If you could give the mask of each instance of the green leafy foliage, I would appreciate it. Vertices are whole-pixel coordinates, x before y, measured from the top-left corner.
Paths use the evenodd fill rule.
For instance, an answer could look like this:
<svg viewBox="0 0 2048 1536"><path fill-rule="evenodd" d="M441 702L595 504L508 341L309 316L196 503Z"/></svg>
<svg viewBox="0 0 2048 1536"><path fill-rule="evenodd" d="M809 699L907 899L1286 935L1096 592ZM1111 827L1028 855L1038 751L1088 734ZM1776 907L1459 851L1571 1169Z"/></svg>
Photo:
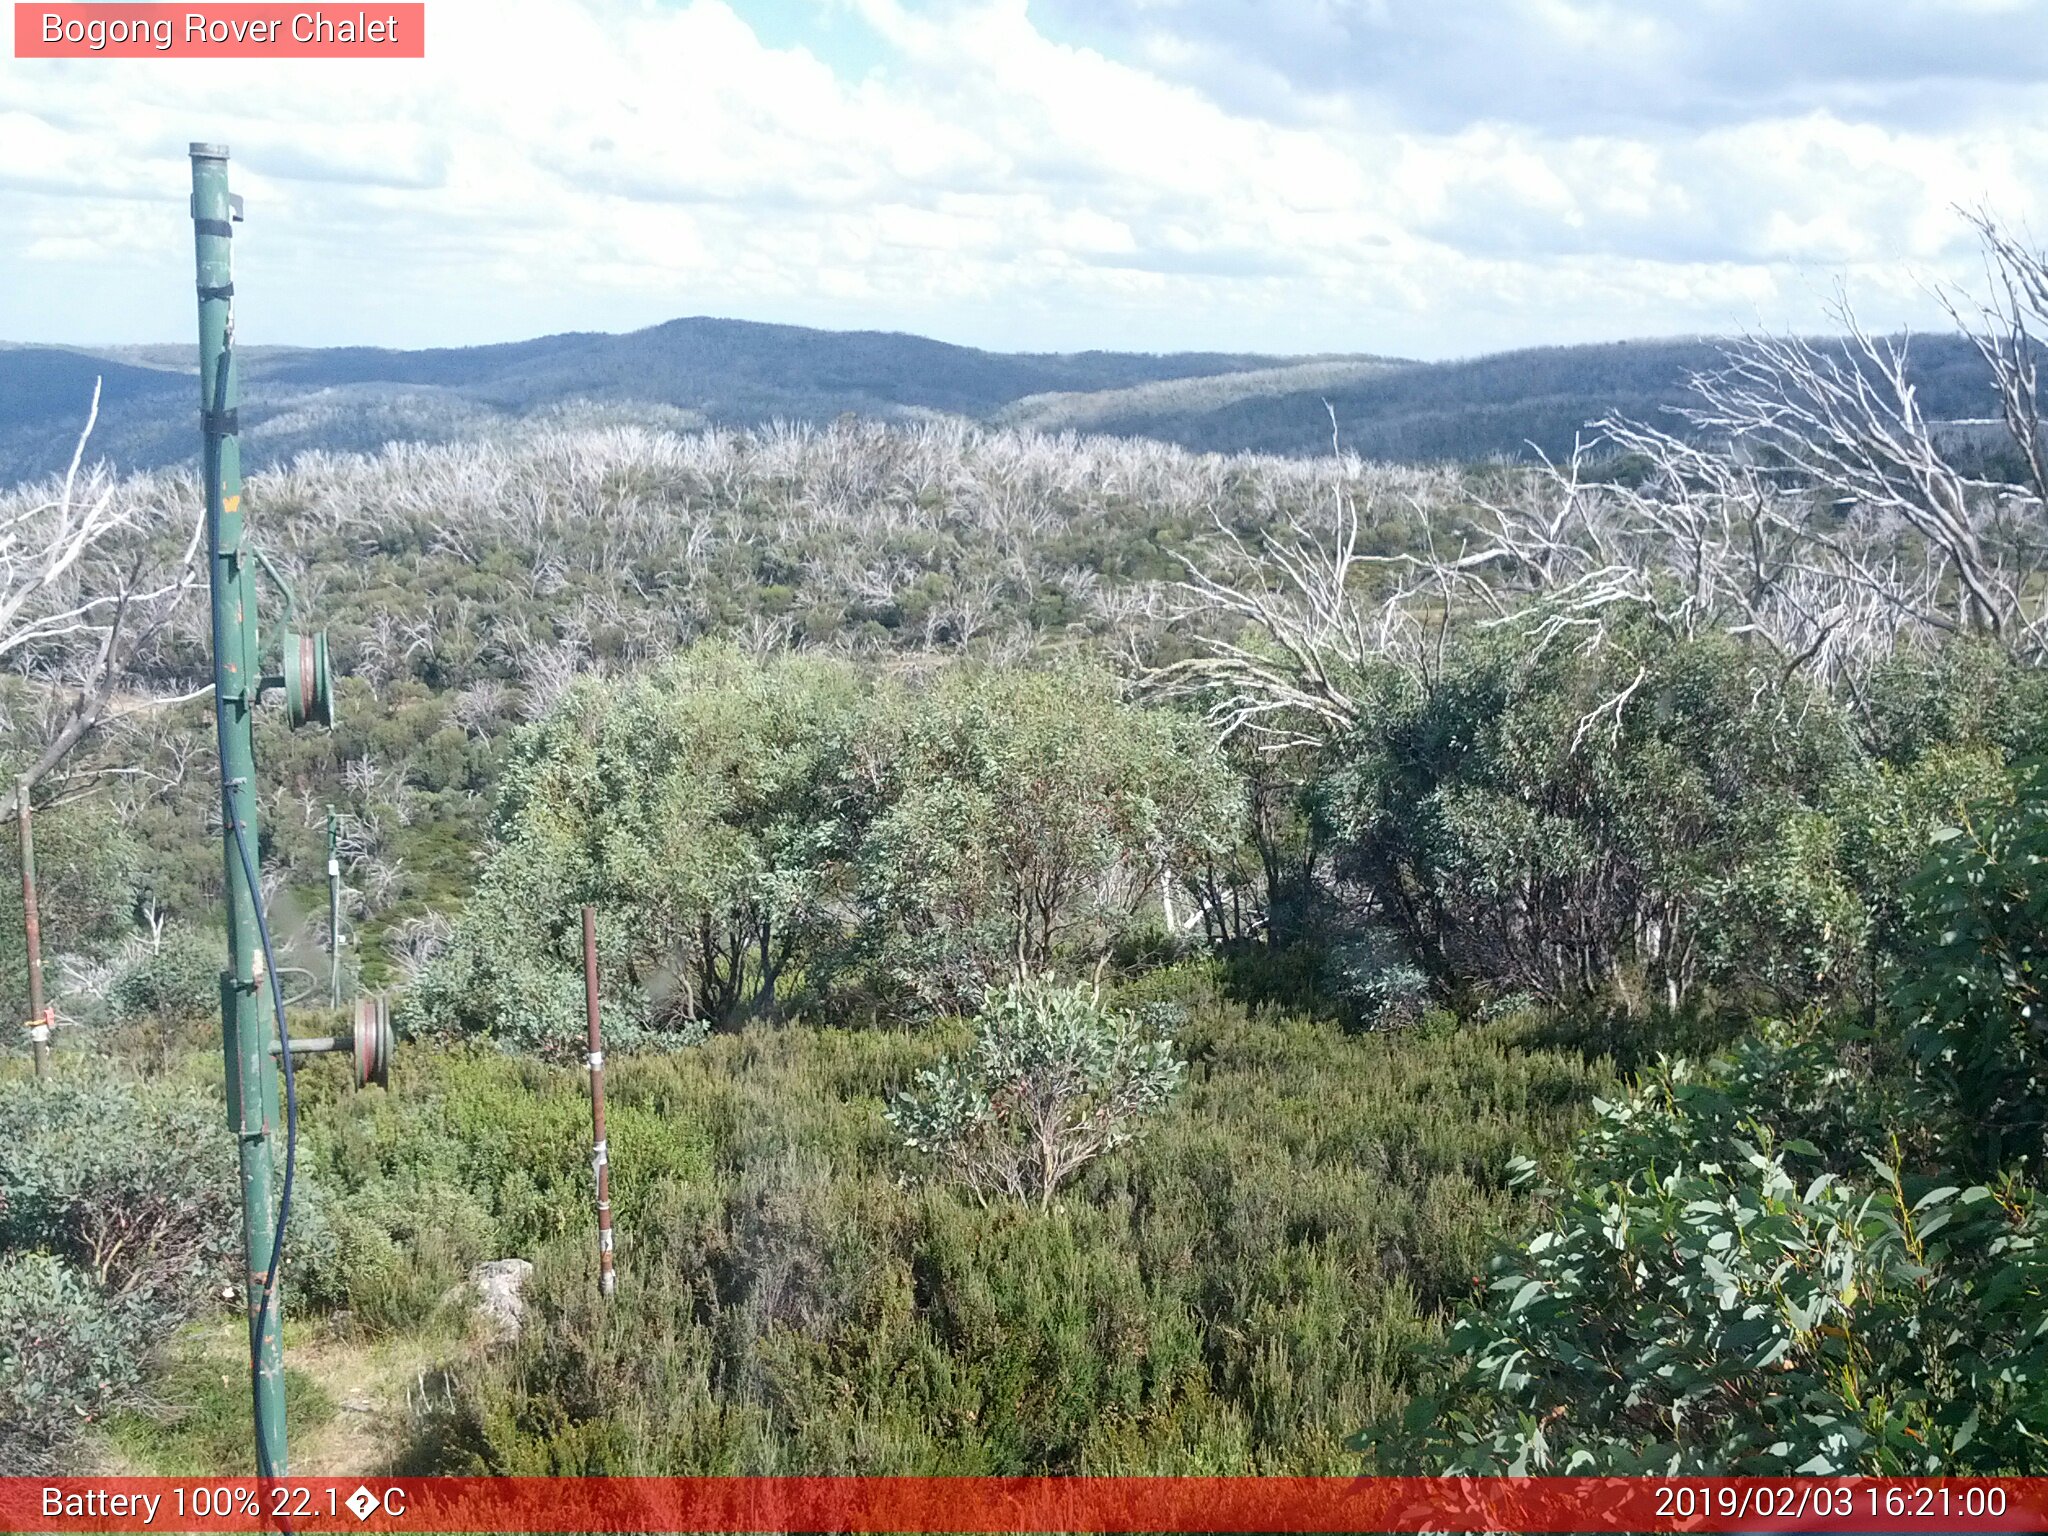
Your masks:
<svg viewBox="0 0 2048 1536"><path fill-rule="evenodd" d="M232 1146L218 1101L175 1083L134 1081L112 1070L39 1082L0 1077L0 1383L0 1462L20 1473L61 1467L76 1454L79 1438L135 1399L149 1376L155 1352L183 1322L214 1304L222 1285L232 1286L240 1229Z"/></svg>
<svg viewBox="0 0 2048 1536"><path fill-rule="evenodd" d="M144 1381L147 1334L139 1309L131 1302L112 1299L76 1269L51 1254L0 1251L0 1338L8 1344L0 1353L0 1461L12 1476L61 1470L80 1432L125 1403Z"/></svg>
<svg viewBox="0 0 2048 1536"><path fill-rule="evenodd" d="M1959 1152L1980 1178L2006 1168L2039 1179L2048 1149L2048 772L2038 762L2022 777L2012 799L1979 803L1966 819L1937 833L1933 853L1907 890L1906 918L1917 944L1911 951L1893 1002L1911 1026L1914 1051L1940 1085Z"/></svg>
<svg viewBox="0 0 2048 1536"><path fill-rule="evenodd" d="M1524 1246L1498 1260L1484 1300L1461 1315L1448 1338L1449 1387L1362 1439L1380 1468L1441 1467L1483 1472L1795 1474L2014 1472L2039 1464L2048 1417L2048 1267L2041 1245L2043 1218L2027 1191L1955 1184L1939 1172L1911 1173L1893 1149L1882 1155L1836 1142L1824 1156L1784 1097L1786 1088L1869 1110L1884 1103L1865 1075L1841 1069L1836 1041L1754 1043L1705 1072L1671 1064L1625 1100L1599 1105L1599 1121L1556 1182L1537 1187L1546 1214Z"/></svg>
<svg viewBox="0 0 2048 1536"><path fill-rule="evenodd" d="M172 1024L218 1015L221 1008L221 975L226 965L225 946L217 936L179 927L168 929L156 945L139 949L111 981L105 999L114 1018Z"/></svg>
<svg viewBox="0 0 2048 1536"><path fill-rule="evenodd" d="M314 1312L345 1315L349 1330L373 1335L427 1326L472 1265L482 1260L528 1253L568 1232L586 1232L591 1220L590 1111L580 1074L495 1052L408 1052L392 1091L360 1095L344 1085L342 1072L316 1069L302 1076L301 1176L311 1194L294 1230L292 1283L287 1300ZM709 1164L703 1133L694 1123L655 1112L629 1092L614 1092L607 1125L612 1157L635 1177L619 1181L613 1197L621 1224L647 1219L646 1192L702 1180ZM622 1065L614 1075L629 1080L634 1068Z"/></svg>
<svg viewBox="0 0 2048 1536"><path fill-rule="evenodd" d="M895 1099L887 1114L908 1147L934 1158L948 1174L984 1199L994 1193L1050 1207L1057 1190L1086 1163L1135 1138L1141 1119L1168 1099L1186 1070L1156 1009L1139 1016L1105 1008L1087 986L1062 987L1038 977L986 994L968 1053L917 1074L917 1088Z"/></svg>
<svg viewBox="0 0 2048 1536"><path fill-rule="evenodd" d="M579 904L598 903L608 1039L621 1048L695 1042L707 1029L808 1004L836 1012L949 1007L1003 975L1098 960L1133 929L1168 868L1210 842L1235 810L1230 777L1187 720L1122 704L1108 680L1093 672L976 670L942 676L921 689L867 680L843 664L787 657L757 662L728 647L696 647L621 691L587 683L515 742L501 792L495 848L450 946L424 973L411 1002L430 1032L486 1035L523 1048L569 1053L581 1037Z"/></svg>
<svg viewBox="0 0 2048 1536"><path fill-rule="evenodd" d="M1190 963L1104 997L1116 1014L1175 1004L1186 1080L1135 1141L1082 1167L1053 1204L993 1202L923 1178L885 1112L920 1074L972 1048L965 1025L906 1031L751 1025L686 1052L615 1059L608 1067L620 1283L612 1303L597 1302L580 1069L488 1052L425 1053L352 1116L316 1109L310 1163L340 1209L482 1208L490 1222L462 1251L395 1229L392 1245L419 1265L406 1286L429 1312L477 1252L533 1259L528 1323L515 1347L453 1361L450 1391L421 1404L407 1464L423 1471L696 1472L1328 1471L1354 1465L1341 1441L1363 1417L1399 1407L1428 1314L1458 1289L1523 1207L1498 1174L1517 1146L1558 1147L1599 1080L1575 1054L1535 1046L1525 1020L1438 1036L1347 1037L1301 1017L1254 1016L1219 1000L1210 966ZM419 1327L423 1312L351 1312L352 1327Z"/></svg>
<svg viewBox="0 0 2048 1536"><path fill-rule="evenodd" d="M978 669L947 674L913 695L884 694L850 751L838 784L857 920L851 942L866 983L886 999L924 1010L967 1006L991 982L1099 960L1139 928L1139 918L1175 870L1189 870L1234 836L1241 815L1238 786L1192 719L1125 705L1108 676L1070 666L1058 670Z"/></svg>
<svg viewBox="0 0 2048 1536"><path fill-rule="evenodd" d="M1405 1027L1420 1019L1430 1004L1429 977L1407 957L1396 937L1385 930L1371 930L1335 941L1322 958L1327 987L1365 1027L1376 1029Z"/></svg>
<svg viewBox="0 0 2048 1536"><path fill-rule="evenodd" d="M107 806L76 803L52 810L37 809L32 826L38 866L38 911L48 999L58 982L56 956L100 954L119 938L127 925L138 869L138 850ZM26 954L17 826L10 825L0 837L0 866L8 875L0 881L0 1004L7 1022L14 1025L27 1018Z"/></svg>
<svg viewBox="0 0 2048 1536"><path fill-rule="evenodd" d="M2041 777L2027 772L2012 800L1986 803L1938 836L1905 902L1909 943L1891 1014L1876 1030L1767 1030L1702 1068L1667 1062L1627 1099L1599 1106L1599 1123L1540 1196L1546 1211L1531 1239L1499 1260L1488 1296L1458 1318L1444 1359L1445 1393L1361 1438L1382 1466L1442 1465L1476 1471L1956 1474L2020 1472L2039 1465L2048 1440L2048 1221L2028 1180L2039 1168L2044 1097L2037 1052L2043 851L2048 845Z"/></svg>
<svg viewBox="0 0 2048 1536"><path fill-rule="evenodd" d="M1918 756L1894 764L1867 754L1842 708L1727 639L1679 640L1649 625L1626 627L1590 656L1560 640L1536 650L1479 638L1456 650L1428 689L1394 689L1370 730L1339 749L1326 800L1343 873L1363 886L1414 955L1445 985L1477 983L1563 1002L1594 997L1676 1009L1717 997L1730 1005L1798 1006L1841 997L1867 975L1873 937L1896 927L1897 882L1931 826L1962 797L2003 780L1995 751L1918 742Z"/></svg>
<svg viewBox="0 0 2048 1536"><path fill-rule="evenodd" d="M218 1101L174 1083L139 1083L110 1072L63 1077L44 1086L21 1078L0 1080L0 1249L45 1251L75 1264L109 1294L134 1296L171 1320L188 1314L232 1275L226 1260L239 1241L238 1188L230 1139Z"/></svg>
<svg viewBox="0 0 2048 1536"><path fill-rule="evenodd" d="M824 920L817 849L827 812L820 792L825 756L848 727L861 690L848 668L791 659L759 665L728 649L705 646L619 691L592 683L573 690L547 719L517 736L501 790L496 849L450 948L423 976L415 1001L426 1027L452 1033L488 1032L510 1044L569 1051L581 1033L580 904L600 903L608 1036L615 1046L694 1042L709 1024L776 1008L778 988Z"/></svg>

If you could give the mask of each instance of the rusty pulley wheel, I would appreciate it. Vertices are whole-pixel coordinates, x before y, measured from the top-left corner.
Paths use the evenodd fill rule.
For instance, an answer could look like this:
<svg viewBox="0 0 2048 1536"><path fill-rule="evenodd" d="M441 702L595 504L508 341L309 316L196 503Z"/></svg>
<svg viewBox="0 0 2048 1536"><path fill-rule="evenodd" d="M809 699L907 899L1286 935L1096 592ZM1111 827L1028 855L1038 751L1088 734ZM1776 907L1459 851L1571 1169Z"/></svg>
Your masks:
<svg viewBox="0 0 2048 1536"><path fill-rule="evenodd" d="M359 997L355 1003L353 1051L355 1084L359 1088L372 1084L382 1087L387 1086L393 1043L388 1002L381 993Z"/></svg>
<svg viewBox="0 0 2048 1536"><path fill-rule="evenodd" d="M331 726L333 720L331 675L325 631L303 632L287 630L282 639L283 674L289 724L294 728L310 725Z"/></svg>

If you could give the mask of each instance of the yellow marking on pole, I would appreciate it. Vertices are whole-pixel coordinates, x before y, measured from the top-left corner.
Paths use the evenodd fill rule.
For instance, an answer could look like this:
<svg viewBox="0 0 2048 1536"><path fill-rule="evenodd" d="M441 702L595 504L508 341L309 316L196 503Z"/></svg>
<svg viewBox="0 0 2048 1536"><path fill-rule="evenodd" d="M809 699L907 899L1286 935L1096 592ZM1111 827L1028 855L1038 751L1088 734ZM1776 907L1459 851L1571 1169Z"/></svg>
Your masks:
<svg viewBox="0 0 2048 1536"><path fill-rule="evenodd" d="M239 494L225 496L223 503L223 511L230 513L238 512L240 499Z"/></svg>

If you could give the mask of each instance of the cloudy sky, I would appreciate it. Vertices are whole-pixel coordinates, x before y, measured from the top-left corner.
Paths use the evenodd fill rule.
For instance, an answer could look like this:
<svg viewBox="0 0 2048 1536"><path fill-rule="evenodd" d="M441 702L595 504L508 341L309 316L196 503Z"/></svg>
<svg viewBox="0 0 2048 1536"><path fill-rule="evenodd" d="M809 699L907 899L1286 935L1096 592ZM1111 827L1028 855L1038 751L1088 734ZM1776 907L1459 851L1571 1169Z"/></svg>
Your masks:
<svg viewBox="0 0 2048 1536"><path fill-rule="evenodd" d="M429 0L426 61L0 61L0 339L75 343L183 339L191 319L187 141L228 141L250 213L236 252L244 340L420 346L503 340L568 329L623 330L686 314L905 330L1001 349L1365 351L1438 358L1550 342L1820 324L1838 282L1874 324L1935 323L1928 285L1972 276L1974 247L1953 208L1979 205L2048 236L2048 0L831 0Z"/></svg>

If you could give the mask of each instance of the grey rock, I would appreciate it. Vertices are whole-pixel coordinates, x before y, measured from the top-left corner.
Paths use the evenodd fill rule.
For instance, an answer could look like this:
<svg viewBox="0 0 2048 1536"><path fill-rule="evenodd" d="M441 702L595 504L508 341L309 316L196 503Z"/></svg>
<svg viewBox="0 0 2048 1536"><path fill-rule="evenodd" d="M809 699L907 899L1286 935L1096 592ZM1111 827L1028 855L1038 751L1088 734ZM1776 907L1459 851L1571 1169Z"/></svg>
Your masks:
<svg viewBox="0 0 2048 1536"><path fill-rule="evenodd" d="M476 1294L476 1309L495 1340L508 1343L518 1337L525 1313L523 1290L533 1271L533 1265L524 1259L508 1258L480 1263L471 1270L467 1280Z"/></svg>

